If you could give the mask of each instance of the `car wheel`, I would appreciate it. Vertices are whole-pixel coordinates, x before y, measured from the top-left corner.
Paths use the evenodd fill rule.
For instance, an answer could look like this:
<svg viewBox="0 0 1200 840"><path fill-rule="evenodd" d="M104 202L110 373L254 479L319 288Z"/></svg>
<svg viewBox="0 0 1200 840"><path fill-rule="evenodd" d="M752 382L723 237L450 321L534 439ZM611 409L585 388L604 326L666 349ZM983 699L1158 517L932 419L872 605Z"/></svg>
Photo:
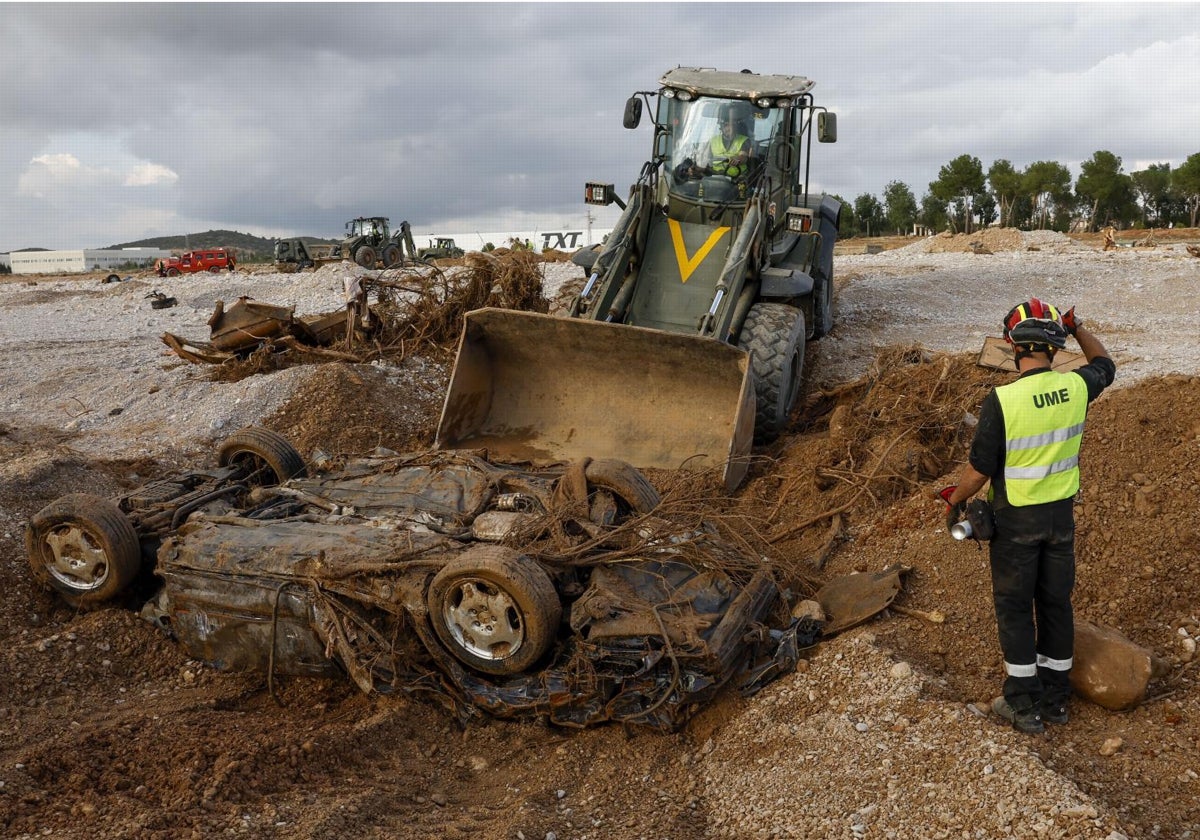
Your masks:
<svg viewBox="0 0 1200 840"><path fill-rule="evenodd" d="M136 578L141 566L139 539L130 521L114 502L104 498L85 494L71 494L55 501L33 516L26 530L26 547L34 579L53 588L70 604L78 608L92 608L117 596Z"/></svg>
<svg viewBox="0 0 1200 840"><path fill-rule="evenodd" d="M166 270L166 276L173 277L178 276L180 273L179 268L171 267Z"/></svg>
<svg viewBox="0 0 1200 840"><path fill-rule="evenodd" d="M437 636L455 658L472 669L491 675L510 675L523 672L540 659L554 640L562 615L562 604L547 572L534 561L509 548L496 545L481 545L473 548L451 561L434 578L426 595L430 618Z"/></svg>
<svg viewBox="0 0 1200 840"><path fill-rule="evenodd" d="M590 496L597 490L610 492L622 503L625 509L621 511L618 506L617 515L626 515L630 513L645 514L654 510L661 501L660 495L641 472L626 462L615 459L597 459L589 462L584 469Z"/></svg>
<svg viewBox="0 0 1200 840"><path fill-rule="evenodd" d="M377 257L377 253L373 246L363 245L354 254L354 261L361 266L365 268L372 269L376 268Z"/></svg>
<svg viewBox="0 0 1200 840"><path fill-rule="evenodd" d="M749 311L739 336L738 346L750 353L756 400L755 439L761 442L773 440L783 431L799 393L803 370L806 328L803 312L795 307L773 303L756 303Z"/></svg>
<svg viewBox="0 0 1200 840"><path fill-rule="evenodd" d="M274 486L294 477L303 477L306 473L305 463L300 454L285 437L272 431L256 427L249 427L235 433L225 440L218 450L218 466L239 466L246 472L250 486Z"/></svg>
<svg viewBox="0 0 1200 840"><path fill-rule="evenodd" d="M208 272L214 274L219 274L220 270L221 270L219 266L214 265L208 268Z"/></svg>
<svg viewBox="0 0 1200 840"><path fill-rule="evenodd" d="M104 283L113 283L120 282L121 279L120 276L114 273L115 274L110 274L105 278Z"/></svg>

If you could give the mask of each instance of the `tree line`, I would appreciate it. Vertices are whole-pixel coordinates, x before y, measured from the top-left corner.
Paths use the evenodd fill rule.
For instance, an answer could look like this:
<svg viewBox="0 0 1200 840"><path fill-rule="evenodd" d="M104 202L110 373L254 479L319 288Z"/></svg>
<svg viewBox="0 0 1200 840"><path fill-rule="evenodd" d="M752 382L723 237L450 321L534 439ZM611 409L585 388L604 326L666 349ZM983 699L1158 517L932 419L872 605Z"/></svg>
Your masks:
<svg viewBox="0 0 1200 840"><path fill-rule="evenodd" d="M1196 227L1200 208L1200 153L1193 154L1174 170L1169 163L1150 164L1146 169L1125 174L1120 157L1108 151L1096 151L1082 166L1074 185L1067 167L1055 161L1036 161L1019 171L1009 160L998 159L985 171L979 158L964 154L943 165L919 202L908 185L899 181L888 182L881 198L865 192L851 202L835 195L842 203L841 236L905 234L920 226L932 231L968 232L993 225L1031 229L1094 231L1109 224L1117 228L1183 226Z"/></svg>

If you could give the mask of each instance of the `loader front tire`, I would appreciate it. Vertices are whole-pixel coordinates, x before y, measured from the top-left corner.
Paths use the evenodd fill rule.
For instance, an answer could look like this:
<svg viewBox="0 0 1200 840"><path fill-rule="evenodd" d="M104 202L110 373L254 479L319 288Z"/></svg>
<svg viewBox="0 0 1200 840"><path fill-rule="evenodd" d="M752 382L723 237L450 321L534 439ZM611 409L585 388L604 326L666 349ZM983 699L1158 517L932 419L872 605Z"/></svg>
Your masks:
<svg viewBox="0 0 1200 840"><path fill-rule="evenodd" d="M362 267L369 269L374 269L378 258L377 253L374 247L368 245L364 245L355 251L354 256L354 261Z"/></svg>
<svg viewBox="0 0 1200 840"><path fill-rule="evenodd" d="M752 306L740 332L738 346L750 354L756 401L755 441L762 443L773 441L784 430L799 393L803 371L806 329L804 314L800 309L780 303L757 303Z"/></svg>

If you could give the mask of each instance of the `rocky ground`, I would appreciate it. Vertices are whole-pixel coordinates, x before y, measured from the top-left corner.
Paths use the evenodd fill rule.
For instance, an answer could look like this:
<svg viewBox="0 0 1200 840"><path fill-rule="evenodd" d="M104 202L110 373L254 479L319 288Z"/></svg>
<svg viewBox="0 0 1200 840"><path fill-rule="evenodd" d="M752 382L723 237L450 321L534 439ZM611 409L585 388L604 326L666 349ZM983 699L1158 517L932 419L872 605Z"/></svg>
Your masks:
<svg viewBox="0 0 1200 840"><path fill-rule="evenodd" d="M815 646L798 669L753 697L725 696L672 736L612 727L566 732L534 722L490 722L462 728L443 710L416 697L364 697L347 681L287 680L272 700L262 676L214 673L128 610L75 613L29 583L22 532L29 515L65 492L117 493L174 466L208 464L221 437L254 422L291 436L304 455L429 446L448 371L446 354L411 355L403 362L311 364L225 382L171 354L158 339L164 331L204 340L214 303L244 294L313 314L341 306L344 268L287 275L266 272L100 284L99 277L7 279L0 287L0 833L7 837L301 837L708 838L712 837L977 838L1182 838L1200 835L1200 696L1191 657L1200 628L1200 567L1195 510L1200 470L1200 343L1195 340L1200 262L1177 240L1103 253L1096 242L1003 230L903 242L873 255L849 243L837 260L837 327L807 350L806 402L785 437L761 451L749 479L733 498L711 497L712 516L736 517L767 546L766 559L798 591L845 572L911 566L897 609ZM1093 407L1084 444L1076 614L1119 629L1171 665L1137 709L1116 714L1076 698L1070 723L1037 738L1020 735L984 712L1002 680L984 552L949 539L934 492L955 477L969 439L969 415L1001 374L973 363L1009 306L1033 294L1078 310L1118 362L1118 383ZM581 281L571 264L545 263L541 269L549 294ZM176 308L152 310L145 296L157 288L179 299ZM665 493L677 490L675 476L655 475Z"/></svg>

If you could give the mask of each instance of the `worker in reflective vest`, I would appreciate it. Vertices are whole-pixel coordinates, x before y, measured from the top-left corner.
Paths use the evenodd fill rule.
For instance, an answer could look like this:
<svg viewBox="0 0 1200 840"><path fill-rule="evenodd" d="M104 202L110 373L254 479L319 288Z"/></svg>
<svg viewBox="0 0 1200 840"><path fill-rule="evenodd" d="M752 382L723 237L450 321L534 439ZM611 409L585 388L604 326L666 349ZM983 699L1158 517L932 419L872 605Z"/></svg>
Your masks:
<svg viewBox="0 0 1200 840"><path fill-rule="evenodd" d="M1073 503L1080 485L1079 456L1087 408L1114 379L1115 366L1101 342L1078 322L1073 308L1062 314L1054 307L1035 298L1015 306L1004 319L1004 336L1013 349L1019 379L995 389L983 402L974 440L958 483L942 490L949 526L961 517L967 501L991 481L988 497L994 512L994 534L990 543L990 562L996 619L1006 675L1002 694L992 704L993 710L1020 731L1032 734L1044 732L1044 722L1066 724L1075 630L1071 600L1075 576ZM1065 346L1068 335L1076 339L1087 363L1067 373L1051 369L1055 353Z"/></svg>
<svg viewBox="0 0 1200 840"><path fill-rule="evenodd" d="M700 168L709 173L736 179L747 173L750 161L749 137L741 131L737 113L734 107L727 105L721 108L718 113L720 132L711 138L708 144L702 148L697 163Z"/></svg>

